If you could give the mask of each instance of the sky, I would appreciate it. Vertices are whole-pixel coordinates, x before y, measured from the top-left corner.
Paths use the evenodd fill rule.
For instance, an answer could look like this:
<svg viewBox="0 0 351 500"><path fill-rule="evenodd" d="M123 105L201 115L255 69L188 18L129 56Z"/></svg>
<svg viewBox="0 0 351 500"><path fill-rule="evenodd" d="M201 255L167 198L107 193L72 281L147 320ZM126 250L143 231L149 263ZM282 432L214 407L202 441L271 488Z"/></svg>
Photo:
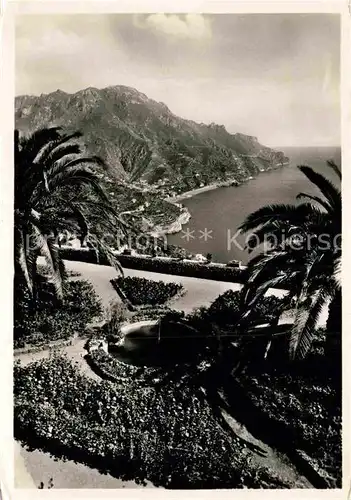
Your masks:
<svg viewBox="0 0 351 500"><path fill-rule="evenodd" d="M212 15L192 14L159 14L33 15L18 16L16 27L16 95L48 93L60 89L70 93L89 87L103 88L112 85L127 85L135 88L155 100L164 102L174 114L199 122L223 124L230 133L240 132L258 137L261 143L271 147L294 146L340 146L340 19L338 15L326 14L219 14Z"/></svg>

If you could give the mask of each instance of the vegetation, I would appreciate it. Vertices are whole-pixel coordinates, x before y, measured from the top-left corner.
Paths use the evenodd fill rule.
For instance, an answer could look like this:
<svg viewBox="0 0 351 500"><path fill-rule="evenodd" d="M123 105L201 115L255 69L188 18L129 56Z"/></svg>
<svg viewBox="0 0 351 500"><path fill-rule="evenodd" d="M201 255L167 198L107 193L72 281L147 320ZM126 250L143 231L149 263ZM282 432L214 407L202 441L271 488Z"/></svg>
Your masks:
<svg viewBox="0 0 351 500"><path fill-rule="evenodd" d="M141 186L137 187L132 184L126 184L127 181L117 183L103 177L101 180L105 190L114 206L117 206L124 219L138 229L137 240L140 246L140 230L146 227L151 231L155 226L159 226L165 229L177 220L182 212L182 208L175 204L165 200L165 194L155 188ZM123 239L123 234L119 236Z"/></svg>
<svg viewBox="0 0 351 500"><path fill-rule="evenodd" d="M253 429L262 440L287 453L296 462L301 452L310 457L310 462L326 483L325 487L341 487L342 457L341 412L341 379L334 374L330 367L336 361L325 356L326 339L324 330L318 330L310 350L304 359L279 364L275 362L262 367L252 363L247 371L237 378L238 384L237 391L233 393L232 404L237 406L238 398L242 398L242 405L235 409L238 419L244 418L248 429ZM257 417L261 421L260 429L257 429Z"/></svg>
<svg viewBox="0 0 351 500"><path fill-rule="evenodd" d="M123 267L145 271L157 272L167 274L215 280L229 282L238 282L242 283L246 275L243 270L213 263L209 265L193 261L193 262L186 261L184 262L173 257L167 259L156 257L153 258L140 256L120 255L117 257ZM61 250L61 255L63 259L93 263L108 264L108 261L101 256L98 258L94 252L90 252L84 249L65 248Z"/></svg>
<svg viewBox="0 0 351 500"><path fill-rule="evenodd" d="M208 318L211 318L211 321L216 323L220 326L236 325L242 317L242 295L240 291L228 290L217 298L211 305L208 310ZM272 296L262 297L260 301L256 303L251 311L250 320L253 323L257 321L271 321L274 319L278 318L287 307L287 300L271 295Z"/></svg>
<svg viewBox="0 0 351 500"><path fill-rule="evenodd" d="M242 340L251 340L245 331L239 332L234 325L240 317L240 292L230 290L217 298L209 308L200 308L186 315L182 312L165 307L141 309L129 316L128 322L135 322L147 319L160 320L160 342L152 342L141 349L135 356L127 353L127 358L136 365L145 364L150 368L145 373L145 377L167 378L170 374L175 379L184 379L186 385L192 377L198 378L196 384L203 383L203 373L204 363L210 368L215 365L219 366L222 371L231 372L245 354L244 365L255 361L250 359L256 352L258 343L262 350L262 343L255 341L248 345ZM103 378L110 380L119 379L121 375L121 366L119 361L102 351L94 352L88 359ZM250 321L258 323L266 322L276 318L284 308L284 301L276 297L265 297L255 308ZM111 335L112 343L120 338L119 331L120 322L114 325L115 335ZM284 359L281 345L275 352L280 359ZM112 330L108 324L107 329L103 328L100 335L106 338L106 331ZM120 360L124 356L123 347L118 352ZM270 339L269 335L263 342L263 349ZM265 362L262 352L260 362ZM243 344L245 348L244 353L240 352Z"/></svg>
<svg viewBox="0 0 351 500"><path fill-rule="evenodd" d="M251 233L250 250L264 245L265 251L252 259L246 271L210 263L212 256L207 254L207 264L187 263L175 259L147 258L122 255L117 262L112 246L104 243L103 230L113 234L126 225L114 209L118 195L111 204L101 186L107 166L98 157L86 155L77 141L79 133L65 134L57 127L39 130L27 138L15 134L16 189L15 196L15 304L14 347L40 346L86 333L87 325L102 314L101 304L90 282L68 279L62 259L123 265L137 269L244 283L243 292L228 291L217 298L209 308L200 308L187 315L164 305L183 290L182 285L128 277L111 280L132 305L133 314L122 304L113 304L95 338L89 340L87 362L102 377L99 382L85 377L63 356L14 367L15 437L36 448L79 461L120 477L170 488L294 487L291 482L251 461L249 449L262 454L257 446L242 440L224 418L224 412L258 438L287 457L305 474L300 455L306 455L318 470L310 482L317 487L341 487L341 357L331 355L330 339L341 342L341 300L340 269L341 193L330 181L307 166L299 168L324 196L299 195L306 199L297 205L276 205L262 208L249 216L240 229ZM127 181L141 184L132 188L141 193L133 210L121 212L131 222L144 222L151 213L162 224L162 204L142 187L151 178L167 192L167 183L180 175L187 189L198 186L199 151L195 131L201 129L208 149L202 148L203 172L210 183L215 157L221 159L219 171L212 174L225 179L234 160L233 171L254 174L261 163L274 160L266 149L259 160L235 157L224 140L235 140L235 147L244 152L246 139L238 134L229 139L221 127L189 125L195 142L160 132L164 165L160 165L156 144L144 137L133 149L125 146L119 157ZM150 365L122 363L117 357L122 323L159 317L159 342L151 346L154 356ZM65 232L77 234L88 249L58 249L59 237ZM327 301L331 301L326 335L315 328L321 310ZM293 306L296 312L294 325L279 331L280 314ZM282 299L264 294L271 286L287 289L287 295ZM106 342L99 347L103 338L117 349L116 358L104 351ZM141 106L138 121L150 120L150 114ZM46 266L36 264L40 253L46 258ZM330 161L330 166L341 180L339 169ZM122 101L119 112L129 119ZM181 209L171 204L172 216Z"/></svg>
<svg viewBox="0 0 351 500"><path fill-rule="evenodd" d="M266 250L250 261L247 281L244 292L244 300L248 312L271 286L288 286L290 297L296 299L296 318L291 332L290 347L290 358L303 358L310 349L317 322L323 306L331 299L333 308L339 312L331 316L328 325L329 332L338 335L340 344L341 328L341 285L340 278L341 256L341 192L325 177L306 166L301 166L300 169L321 193L323 197L302 193L298 196L308 200L297 205L273 205L264 207L251 214L241 226L242 232L252 232L250 240L256 249L258 244L264 244ZM332 161L329 165L341 180L341 172Z"/></svg>
<svg viewBox="0 0 351 500"><path fill-rule="evenodd" d="M101 303L93 287L89 282L81 280L70 281L65 285L64 304L56 299L54 287L44 279L37 283L37 307L33 309L30 295L26 289L16 298L14 316L14 347L37 346L44 346L54 341L71 339L74 335L80 335L85 333L87 325L102 314Z"/></svg>
<svg viewBox="0 0 351 500"><path fill-rule="evenodd" d="M176 295L183 291L183 285L176 283L148 280L150 279L135 277L119 277L110 281L119 288L125 294L127 298L132 304L137 306L142 305L163 305Z"/></svg>
<svg viewBox="0 0 351 500"><path fill-rule="evenodd" d="M216 488L269 487L289 487L267 470L251 466L249 459L235 435L224 432L200 391L195 393L190 389L180 392L171 384L166 388L138 388L137 384L130 384L130 380L117 386L108 382L97 383L81 375L70 362L63 358L54 358L22 367L16 365L14 377L15 411L15 436L35 447L49 451L57 457L67 457L96 467L124 479L131 479L141 482L149 479L154 485L169 488Z"/></svg>
<svg viewBox="0 0 351 500"><path fill-rule="evenodd" d="M64 297L64 288L65 270L57 248L59 234L65 232L73 232L79 235L82 243L88 240L90 245L97 251L102 251L111 264L119 268L119 263L101 237L101 230L109 231L122 223L113 209L99 183L99 179L91 168L104 168L104 163L100 158L84 154L81 145L76 142L81 133L63 134L58 126L38 130L28 137L20 136L18 131L15 132L15 276L16 294L20 293L24 283L33 299L33 306L35 306L37 290L37 256L42 254L51 270L51 280L55 288L57 297L62 301Z"/></svg>
<svg viewBox="0 0 351 500"><path fill-rule="evenodd" d="M51 277L51 267L47 265L38 264L37 267L37 271L38 275L40 275L44 277L49 278ZM69 278L76 277L80 277L81 275L79 272L71 270L66 269L65 273L68 279Z"/></svg>
<svg viewBox="0 0 351 500"><path fill-rule="evenodd" d="M111 382L135 384L135 380L137 380L137 384L141 384L145 381L145 376L150 377L154 373L155 369L142 367L137 365L126 363L101 349L96 349L91 351L86 356L86 360L95 372L104 379Z"/></svg>
<svg viewBox="0 0 351 500"><path fill-rule="evenodd" d="M105 322L102 328L102 333L109 341L116 342L121 338L121 334L120 329L121 325L131 316L125 304L120 302L115 302L111 303L109 308L105 312Z"/></svg>
<svg viewBox="0 0 351 500"><path fill-rule="evenodd" d="M241 388L253 405L252 418L245 414L246 422L249 428L255 425L253 420L259 416L263 430L265 421L270 423L261 435L265 442L270 442L289 454L296 461L296 450L301 450L307 454L315 464L315 469L319 470L330 488L341 487L342 473L341 399L340 394L340 386L335 388L335 381L325 375L325 356L312 351L312 355L306 358L306 362L293 367L288 371L273 367L263 373L251 372L241 375L239 381ZM315 374L311 373L313 367Z"/></svg>
<svg viewBox="0 0 351 500"><path fill-rule="evenodd" d="M119 161L127 177L129 184L139 180L142 174L150 167L152 160L152 150L148 144L142 141L136 141L127 133L120 133L118 136L118 144L120 153L119 156Z"/></svg>
<svg viewBox="0 0 351 500"><path fill-rule="evenodd" d="M137 322L147 320L157 320L168 312L172 310L171 308L166 305L161 306L159 305L157 306L150 306L138 307L136 311L132 314L128 320L128 322Z"/></svg>

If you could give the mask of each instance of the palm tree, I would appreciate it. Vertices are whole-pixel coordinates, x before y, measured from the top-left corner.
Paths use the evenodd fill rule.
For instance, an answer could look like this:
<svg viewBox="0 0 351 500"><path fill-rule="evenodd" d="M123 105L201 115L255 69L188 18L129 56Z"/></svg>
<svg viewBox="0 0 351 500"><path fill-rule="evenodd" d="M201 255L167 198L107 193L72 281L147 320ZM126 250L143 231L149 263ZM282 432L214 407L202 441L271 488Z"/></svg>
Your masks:
<svg viewBox="0 0 351 500"><path fill-rule="evenodd" d="M319 316L326 304L330 301L330 311L338 311L330 315L327 326L330 333L337 336L340 343L341 331L341 284L340 280L341 258L341 191L325 177L308 166L299 166L300 171L321 191L322 196L313 196L302 192L298 197L306 200L296 205L278 204L264 207L249 215L239 229L244 233L251 233L248 243L249 252L258 247L264 247L264 251L249 262L247 282L243 289L243 300L245 308L244 316L248 316L253 306L266 292L270 287L277 286L290 289L289 298L295 301L295 319L291 332L289 351L291 359L305 357L310 348ZM336 174L341 182L341 172L334 162L330 161L328 165Z"/></svg>
<svg viewBox="0 0 351 500"><path fill-rule="evenodd" d="M76 140L81 136L80 132L69 134L63 133L60 127L41 128L27 137L20 137L19 132L15 130L15 277L16 281L24 283L31 296L35 298L36 288L36 262L39 254L43 255L52 272L52 279L58 299L63 300L64 282L64 265L59 255L59 250L56 244L59 234L66 231L79 234L82 242L88 240L93 248L98 252L103 252L113 266L121 270L118 261L101 237L104 232L111 232L124 225L111 205L99 183L99 178L90 167L96 169L104 167L104 162L98 157L83 154L82 147Z"/></svg>

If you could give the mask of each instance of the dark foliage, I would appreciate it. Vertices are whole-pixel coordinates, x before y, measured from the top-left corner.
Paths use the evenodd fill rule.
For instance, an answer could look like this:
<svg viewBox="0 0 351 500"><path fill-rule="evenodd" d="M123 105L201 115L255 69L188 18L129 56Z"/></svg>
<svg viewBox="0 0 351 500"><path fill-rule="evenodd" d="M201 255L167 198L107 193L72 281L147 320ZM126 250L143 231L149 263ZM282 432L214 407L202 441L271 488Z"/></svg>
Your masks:
<svg viewBox="0 0 351 500"><path fill-rule="evenodd" d="M195 393L191 390L178 391L171 385L164 389L138 387L134 384L122 383L117 386L108 382L97 383L82 376L69 361L61 358L53 358L22 368L16 364L14 373L15 411L15 436L29 445L46 450L58 457L65 457L79 461L124 479L131 479L141 482L149 479L154 485L169 488L192 488L291 487L270 474L268 470L261 470L251 466L246 453L238 439L233 435L223 431L201 393Z"/></svg>
<svg viewBox="0 0 351 500"><path fill-rule="evenodd" d="M217 298L211 305L208 310L208 316L211 320L219 325L232 325L237 323L241 316L243 308L242 297L240 291L228 290ZM263 297L255 306L251 312L250 317L250 322L265 320L269 321L274 319L279 316L287 307L286 301L284 299L273 296L266 297Z"/></svg>
<svg viewBox="0 0 351 500"><path fill-rule="evenodd" d="M316 463L318 468L323 469L330 487L341 487L342 461L341 422L341 388L340 379L332 375L333 371L328 369L328 362L317 345L312 350L306 359L289 365L289 370L285 367L273 367L261 373L252 366L250 370L239 377L238 382L242 390L253 405L243 416L248 426L255 426L256 412L261 416L261 422L260 431L265 433L262 438L290 454L294 461L296 457L295 450L300 449L309 455ZM238 398L234 396L233 404L237 405ZM269 423L265 428L264 422Z"/></svg>
<svg viewBox="0 0 351 500"><path fill-rule="evenodd" d="M118 259L121 265L126 268L176 275L230 282L241 283L245 275L244 270L217 265L212 263L210 266L196 262L184 262L176 260L167 260L158 258L135 256L118 255ZM103 265L109 265L108 261L101 256L97 259L95 252L82 249L64 248L60 250L61 257L66 260L79 261L90 263L99 263Z"/></svg>
<svg viewBox="0 0 351 500"><path fill-rule="evenodd" d="M111 354L107 353L102 349L94 349L85 358L91 367L99 376L108 381L120 383L124 382L132 385L136 382L139 384L143 382L146 375L146 380L150 380L156 370L151 367L142 367L132 364L128 364L114 357Z"/></svg>
<svg viewBox="0 0 351 500"><path fill-rule="evenodd" d="M331 299L333 306L333 320L327 325L341 349L341 208L342 204L340 187L341 171L333 162L328 162L329 166L338 177L338 188L325 176L307 166L299 166L300 170L319 191L321 196L316 196L306 193L300 193L297 198L305 198L305 202L287 205L281 204L274 204L263 207L250 214L240 227L242 232L249 233L248 250L259 249L261 253L250 260L243 292L245 308L249 311L271 286L288 287L290 297L296 301L296 308L295 318L290 337L289 352L291 360L305 357L311 347L319 317L323 309Z"/></svg>
<svg viewBox="0 0 351 500"><path fill-rule="evenodd" d="M24 347L24 345L42 345L53 341L70 338L75 334L83 334L88 323L101 314L102 310L101 304L90 282L80 280L68 282L65 288L65 302L64 306L57 299L52 285L43 279L38 286L38 295L36 308L33 308L30 296L24 291L15 296L14 321L14 347Z"/></svg>
<svg viewBox="0 0 351 500"><path fill-rule="evenodd" d="M133 305L143 305L147 304L152 305L163 305L170 299L183 290L183 286L178 283L167 283L160 281L155 281L143 278L135 277L119 277L110 281L119 287Z"/></svg>
<svg viewBox="0 0 351 500"><path fill-rule="evenodd" d="M15 276L21 283L22 290L25 285L35 302L37 293L36 285L37 277L37 256L42 255L50 269L51 281L54 285L57 297L62 301L64 292L65 268L57 247L60 235L65 234L76 234L82 243L88 240L91 247L96 251L102 251L111 264L120 270L120 265L101 236L125 227L110 202L100 183L99 171L107 167L101 158L86 154L82 145L76 141L82 136L81 132L66 133L59 127L39 128L27 137L15 131L14 151L15 163L14 230Z"/></svg>

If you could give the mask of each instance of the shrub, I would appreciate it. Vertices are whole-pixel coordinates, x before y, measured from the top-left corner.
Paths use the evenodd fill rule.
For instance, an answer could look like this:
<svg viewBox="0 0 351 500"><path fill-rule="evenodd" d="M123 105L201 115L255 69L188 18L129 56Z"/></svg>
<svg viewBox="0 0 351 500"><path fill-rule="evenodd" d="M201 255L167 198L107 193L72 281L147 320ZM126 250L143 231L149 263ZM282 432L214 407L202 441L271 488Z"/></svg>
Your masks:
<svg viewBox="0 0 351 500"><path fill-rule="evenodd" d="M332 487L341 487L342 460L341 421L341 387L335 384L325 368L326 361L324 356L313 352L305 360L290 366L288 374L286 368L272 369L260 374L251 369L246 375L241 375L239 381L241 386L254 405L270 422L279 443L283 442L285 437L289 436L294 448L303 450L317 462L318 466L325 470L331 476L329 480Z"/></svg>
<svg viewBox="0 0 351 500"><path fill-rule="evenodd" d="M101 349L97 349L90 352L86 357L86 359L89 364L96 373L103 378L112 382L120 382L118 383L129 381L127 382L132 385L138 377L138 384L143 379L143 375L145 371L152 373L152 369L141 368L134 365L127 364L117 359L103 350Z"/></svg>
<svg viewBox="0 0 351 500"><path fill-rule="evenodd" d="M143 278L135 277L119 277L110 281L115 287L120 288L127 298L132 304L137 306L142 305L163 305L170 299L183 290L183 286L181 284L173 283L165 283L161 281L154 281Z"/></svg>
<svg viewBox="0 0 351 500"><path fill-rule="evenodd" d="M118 259L121 265L126 268L184 276L228 282L243 283L245 279L245 271L238 269L227 267L213 263L209 266L196 262L188 262L178 261L176 258L168 260L155 257L148 257L119 255ZM59 253L63 259L93 263L98 263L102 265L109 265L109 261L102 256L98 260L95 253L87 249L80 249L62 248Z"/></svg>
<svg viewBox="0 0 351 500"><path fill-rule="evenodd" d="M180 392L170 384L165 388L142 387L138 388L136 384L122 383L117 386L108 382L98 383L81 375L68 360L61 358L52 358L23 367L16 365L14 374L15 436L32 446L41 448L59 457L65 457L82 462L123 479L133 479L139 482L150 480L154 485L169 488L224 488L257 487L261 485L260 477L249 463L245 450L235 436L224 431L201 394L185 389Z"/></svg>
<svg viewBox="0 0 351 500"><path fill-rule="evenodd" d="M240 291L228 290L217 298L211 305L208 310L208 318L220 325L236 324L242 313L242 304ZM267 296L269 297L264 297L257 303L249 317L249 322L262 320L266 320L270 321L280 315L283 311L285 307L285 300L274 296Z"/></svg>
<svg viewBox="0 0 351 500"><path fill-rule="evenodd" d="M50 266L41 264L37 265L37 272L41 275L45 277L51 277L52 270L51 270ZM78 277L82 275L78 272L73 270L67 270L66 268L65 273L67 277Z"/></svg>
<svg viewBox="0 0 351 500"><path fill-rule="evenodd" d="M20 294L21 301L15 297L14 342L14 347L22 347L25 345L43 345L49 342L64 339L68 339L75 334L81 334L85 331L87 324L100 315L102 311L101 303L92 285L86 281L79 280L66 283L65 300L63 305L58 304L51 290L50 283L43 281L40 285L38 292L37 308L33 309L28 296Z"/></svg>
<svg viewBox="0 0 351 500"><path fill-rule="evenodd" d="M110 306L106 312L106 321L102 328L102 333L109 341L113 342L117 342L121 337L121 326L130 316L127 308L124 303L114 301L110 305Z"/></svg>

